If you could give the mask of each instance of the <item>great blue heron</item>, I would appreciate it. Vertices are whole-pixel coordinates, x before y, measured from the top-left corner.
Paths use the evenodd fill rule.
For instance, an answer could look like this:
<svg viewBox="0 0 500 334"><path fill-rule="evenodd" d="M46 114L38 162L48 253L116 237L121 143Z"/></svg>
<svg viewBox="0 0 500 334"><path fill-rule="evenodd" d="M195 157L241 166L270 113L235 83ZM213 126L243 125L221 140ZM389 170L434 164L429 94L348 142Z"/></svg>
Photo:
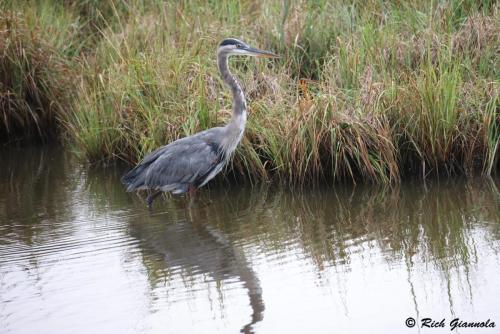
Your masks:
<svg viewBox="0 0 500 334"><path fill-rule="evenodd" d="M272 58L279 57L274 53L253 48L240 40L229 38L224 40L218 45L217 56L217 64L223 80L231 89L233 100L232 117L229 123L223 127L215 127L177 140L150 153L134 168L122 177L122 181L127 187L127 192L139 190L150 190L146 203L151 207L153 200L162 192L170 192L174 194L179 194L189 192L192 196L196 189L202 187L219 173L231 157L243 135L247 117L245 96L238 82L229 70L228 65L228 58L233 55L243 55Z"/></svg>

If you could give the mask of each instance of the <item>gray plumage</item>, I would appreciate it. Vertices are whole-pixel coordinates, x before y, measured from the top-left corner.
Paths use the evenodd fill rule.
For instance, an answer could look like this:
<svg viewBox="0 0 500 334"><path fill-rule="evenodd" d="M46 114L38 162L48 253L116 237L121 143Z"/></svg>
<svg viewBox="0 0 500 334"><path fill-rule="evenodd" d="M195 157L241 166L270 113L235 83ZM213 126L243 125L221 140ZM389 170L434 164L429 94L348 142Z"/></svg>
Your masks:
<svg viewBox="0 0 500 334"><path fill-rule="evenodd" d="M149 195L147 201L149 206L159 192L171 192L175 194L184 193L201 187L218 174L229 160L242 137L247 118L245 96L238 82L228 69L228 58L232 55L246 55L264 57L278 57L273 53L252 48L238 39L224 39L219 45L217 53L217 64L223 80L231 89L233 100L233 111L231 120L226 126L212 128L184 138L179 139L150 153L134 168L122 177L122 181L127 187L128 192L139 190L153 190L153 193Z"/></svg>

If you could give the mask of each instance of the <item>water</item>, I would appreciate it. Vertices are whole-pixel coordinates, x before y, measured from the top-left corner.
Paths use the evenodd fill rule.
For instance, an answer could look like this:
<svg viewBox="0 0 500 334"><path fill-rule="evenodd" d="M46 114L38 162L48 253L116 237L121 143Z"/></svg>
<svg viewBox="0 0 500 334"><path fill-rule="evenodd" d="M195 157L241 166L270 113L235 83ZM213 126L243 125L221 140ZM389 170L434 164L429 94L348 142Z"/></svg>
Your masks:
<svg viewBox="0 0 500 334"><path fill-rule="evenodd" d="M461 328L460 333L492 333L500 330L500 209L499 180L483 179L407 183L396 189L339 185L332 189L293 191L269 187L254 188L223 185L203 189L191 208L183 197L160 199L151 214L138 196L125 193L119 180L123 167L90 168L79 165L75 159L58 148L0 151L0 333L251 333L394 333L417 332L422 318L445 319L446 327L429 332L450 332L449 323L453 318L469 321L495 321L494 329ZM407 317L416 318L417 326L410 331L405 324Z"/></svg>

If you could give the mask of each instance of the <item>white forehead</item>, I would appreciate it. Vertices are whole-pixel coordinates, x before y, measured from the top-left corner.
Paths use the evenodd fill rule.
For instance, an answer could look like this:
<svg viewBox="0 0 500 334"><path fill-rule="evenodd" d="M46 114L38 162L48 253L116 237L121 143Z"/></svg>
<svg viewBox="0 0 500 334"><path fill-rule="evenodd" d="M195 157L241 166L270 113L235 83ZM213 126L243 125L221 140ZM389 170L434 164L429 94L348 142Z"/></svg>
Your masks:
<svg viewBox="0 0 500 334"><path fill-rule="evenodd" d="M224 40L219 44L218 51L219 54L233 55L244 54L248 54L245 50L241 48L241 46L246 47L248 47L247 44L240 40L233 38L229 38Z"/></svg>

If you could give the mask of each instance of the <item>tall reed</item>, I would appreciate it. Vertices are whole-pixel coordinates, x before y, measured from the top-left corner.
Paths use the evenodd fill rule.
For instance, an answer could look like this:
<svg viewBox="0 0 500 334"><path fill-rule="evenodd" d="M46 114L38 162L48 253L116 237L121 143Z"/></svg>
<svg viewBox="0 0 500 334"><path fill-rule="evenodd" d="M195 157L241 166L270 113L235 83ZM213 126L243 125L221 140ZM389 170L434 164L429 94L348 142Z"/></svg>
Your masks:
<svg viewBox="0 0 500 334"><path fill-rule="evenodd" d="M135 162L156 147L207 128L226 123L230 116L231 99L218 74L215 64L215 50L219 41L228 36L239 37L251 44L278 52L283 57L275 61L232 59L231 65L247 93L250 116L246 134L226 175L255 180L277 179L292 183L345 180L393 183L410 174L494 173L499 167L498 150L500 138L498 104L499 80L499 5L493 1L451 0L446 2L410 0L404 2L356 1L242 1L226 0L218 2L188 1L171 2L155 1L146 3L130 0L92 7L93 1L67 1L61 8L80 25L80 48L73 48L77 57L66 56L76 74L71 77L75 94L63 123L72 144L81 155L92 161L119 159Z"/></svg>

